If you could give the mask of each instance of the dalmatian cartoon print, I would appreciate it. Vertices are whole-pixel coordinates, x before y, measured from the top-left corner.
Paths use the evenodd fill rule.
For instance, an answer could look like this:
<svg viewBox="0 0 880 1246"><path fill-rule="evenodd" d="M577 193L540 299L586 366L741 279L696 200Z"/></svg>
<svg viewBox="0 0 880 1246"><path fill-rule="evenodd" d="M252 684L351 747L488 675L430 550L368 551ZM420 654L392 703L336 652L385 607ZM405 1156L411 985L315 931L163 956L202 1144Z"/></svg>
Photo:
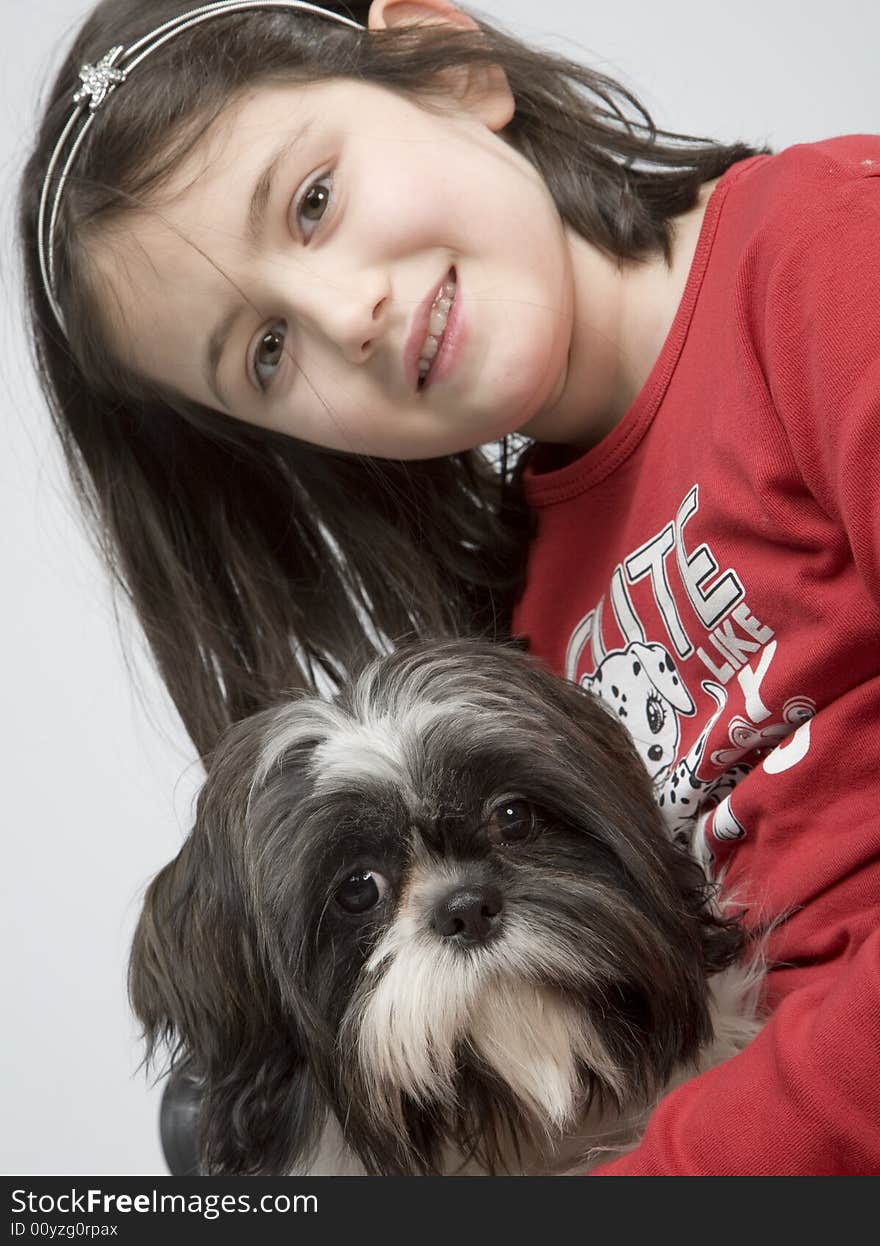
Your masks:
<svg viewBox="0 0 880 1246"><path fill-rule="evenodd" d="M601 699L626 726L655 784L656 797L673 840L693 848L707 812L720 803L752 767L740 764L705 777L699 773L709 735L727 703L726 691L719 685L705 680L701 687L715 699L717 709L686 756L676 763L680 736L680 716L694 716L695 705L667 649L659 643L632 642L624 649L603 655L594 673L581 675L579 684Z"/></svg>
<svg viewBox="0 0 880 1246"><path fill-rule="evenodd" d="M577 623L570 636L565 659L565 675L596 696L626 725L652 779L670 836L708 862L715 856L706 842L707 824L716 843L741 840L748 832L733 808L736 788L758 764L771 772L795 764L808 748L810 721L817 707L810 697L792 696L776 714L763 703L761 689L778 647L773 631L755 619L745 604L738 578L730 570L718 583L729 591L723 612L702 611L705 624L714 624L708 638L726 661L714 662L705 647L691 643L675 607L667 579L653 597L666 607L660 613L666 635L661 640L649 634L633 600L633 588L646 580L638 563L642 550L614 568L609 593ZM691 691L686 684L679 659L698 657L706 674ZM712 604L703 578L699 583L701 608ZM737 689L737 704L729 710L731 685ZM685 736L686 751L681 754L684 723L692 724ZM614 619L602 622L607 600ZM619 638L619 643L607 645L607 637ZM694 696L700 691L700 711ZM701 727L694 721L704 715Z"/></svg>
<svg viewBox="0 0 880 1246"><path fill-rule="evenodd" d="M583 674L578 683L603 701L626 725L647 768L655 782L660 782L674 764L680 738L679 716L695 714L694 702L679 677L672 657L663 645L634 642L624 649L605 655L593 674Z"/></svg>
<svg viewBox="0 0 880 1246"><path fill-rule="evenodd" d="M602 602L579 623L567 648L566 673L601 701L626 725L654 783L658 803L672 839L708 861L714 856L705 846L704 828L711 814L714 840L739 840L746 831L734 813L730 797L739 783L800 725L807 725L816 708L813 700L801 697L789 698L779 720L761 724L735 713L727 725L728 744L707 754L709 740L728 706L727 688L715 679L701 679L701 689L715 707L685 756L679 756L682 719L692 719L698 710L667 647L641 634L607 653L602 637ZM765 666L772 662L776 645L772 642L764 656ZM615 613L617 621L628 616L619 609L619 583ZM591 669L582 669L587 651L592 659ZM753 696L752 705L761 705Z"/></svg>
<svg viewBox="0 0 880 1246"><path fill-rule="evenodd" d="M702 681L702 689L716 701L716 710L685 757L677 763L657 793L657 800L672 838L701 856L705 820L711 811L726 801L724 818L728 839L741 838L745 831L731 811L729 797L736 786L751 770L751 766L738 762L720 771L716 769L706 777L700 774L708 740L727 703L726 689L711 681Z"/></svg>

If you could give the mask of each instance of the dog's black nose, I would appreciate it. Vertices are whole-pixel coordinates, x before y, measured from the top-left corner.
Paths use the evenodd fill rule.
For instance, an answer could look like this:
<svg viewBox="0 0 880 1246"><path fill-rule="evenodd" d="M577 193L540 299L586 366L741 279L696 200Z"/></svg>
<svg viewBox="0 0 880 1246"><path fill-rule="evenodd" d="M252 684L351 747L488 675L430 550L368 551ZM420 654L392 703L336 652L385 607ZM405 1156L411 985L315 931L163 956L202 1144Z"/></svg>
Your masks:
<svg viewBox="0 0 880 1246"><path fill-rule="evenodd" d="M491 936L499 924L503 903L501 894L497 888L487 885L461 887L446 894L435 906L433 914L434 926L440 936L446 938L456 938L463 942L483 942Z"/></svg>

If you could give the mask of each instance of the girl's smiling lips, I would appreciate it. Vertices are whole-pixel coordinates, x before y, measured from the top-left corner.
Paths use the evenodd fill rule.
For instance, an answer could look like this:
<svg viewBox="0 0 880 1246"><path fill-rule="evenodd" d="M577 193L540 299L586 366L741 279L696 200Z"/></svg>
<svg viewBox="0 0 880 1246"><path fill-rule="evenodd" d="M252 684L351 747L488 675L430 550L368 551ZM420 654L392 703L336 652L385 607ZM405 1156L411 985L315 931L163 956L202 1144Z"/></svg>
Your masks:
<svg viewBox="0 0 880 1246"><path fill-rule="evenodd" d="M431 308L447 281L457 277L456 270L451 267L430 290L415 312L404 352L404 364L405 376L410 389L417 390L419 378L418 362L429 330ZM450 319L455 309L455 301L450 312Z"/></svg>

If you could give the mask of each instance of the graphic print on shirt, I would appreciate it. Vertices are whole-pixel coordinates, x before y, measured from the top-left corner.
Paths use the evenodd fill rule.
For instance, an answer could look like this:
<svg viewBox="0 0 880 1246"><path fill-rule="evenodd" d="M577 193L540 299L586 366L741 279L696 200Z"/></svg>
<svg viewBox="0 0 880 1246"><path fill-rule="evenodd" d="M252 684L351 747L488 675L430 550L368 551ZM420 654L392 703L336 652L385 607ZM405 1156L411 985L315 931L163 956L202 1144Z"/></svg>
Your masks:
<svg viewBox="0 0 880 1246"><path fill-rule="evenodd" d="M789 769L807 753L815 701L805 696L788 697L776 719L761 698L761 688L778 650L774 630L760 622L749 610L742 580L731 567L723 572L706 543L688 552L684 532L699 510L699 488L695 485L684 498L674 521L622 561L612 572L609 598L615 625L603 624L605 597L581 619L570 636L565 659L565 675L602 699L627 727L655 785L656 796L672 837L703 854L704 831L711 814L711 831L716 842L742 839L747 830L732 808L731 797L737 785L760 763L769 774ZM683 719L694 719L700 713L679 669L683 661L695 668L697 660L712 678L698 678L708 716L684 756L679 758ZM726 723L726 743L706 753L733 694L739 704ZM685 605L706 634L704 644L695 645L684 622ZM648 637L643 619L659 616L665 636ZM669 564L673 553L684 600L679 608ZM605 642L610 634L620 641L610 649ZM636 607L647 597L641 616Z"/></svg>
<svg viewBox="0 0 880 1246"><path fill-rule="evenodd" d="M572 638L575 644L584 633L589 635L594 671L582 674L578 682L605 702L627 727L652 778L657 782L665 776L677 756L680 737L680 715L693 716L696 712L693 700L680 678L671 654L662 644L633 640L624 649L605 654L602 638L602 600L598 607L581 621ZM625 590L619 584L620 567L615 570L613 594L617 599Z"/></svg>

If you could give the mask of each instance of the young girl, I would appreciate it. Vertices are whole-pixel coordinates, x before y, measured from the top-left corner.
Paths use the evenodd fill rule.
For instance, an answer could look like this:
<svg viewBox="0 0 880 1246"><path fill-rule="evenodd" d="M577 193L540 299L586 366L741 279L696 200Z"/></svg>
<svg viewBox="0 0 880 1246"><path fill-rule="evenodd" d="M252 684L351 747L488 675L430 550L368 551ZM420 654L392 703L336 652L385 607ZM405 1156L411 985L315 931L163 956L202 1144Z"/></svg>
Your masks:
<svg viewBox="0 0 880 1246"><path fill-rule="evenodd" d="M872 476L880 393L880 318L873 289L880 249L880 138L860 135L771 153L657 133L638 103L607 78L511 39L442 0L373 0L372 4L231 3L194 8L177 0L104 0L89 19L58 78L24 182L21 216L38 365L76 485L103 538L111 570L130 595L182 720L206 760L221 730L296 683L337 682L368 647L454 632L523 637L548 666L599 693L627 723L655 780L671 831L713 862L757 929L775 921L766 1029L740 1057L668 1095L635 1152L600 1169L608 1173L854 1173L880 1170L880 1098L873 1069L880 1036L880 835L876 807L880 537ZM500 442L500 466L481 448Z"/></svg>

